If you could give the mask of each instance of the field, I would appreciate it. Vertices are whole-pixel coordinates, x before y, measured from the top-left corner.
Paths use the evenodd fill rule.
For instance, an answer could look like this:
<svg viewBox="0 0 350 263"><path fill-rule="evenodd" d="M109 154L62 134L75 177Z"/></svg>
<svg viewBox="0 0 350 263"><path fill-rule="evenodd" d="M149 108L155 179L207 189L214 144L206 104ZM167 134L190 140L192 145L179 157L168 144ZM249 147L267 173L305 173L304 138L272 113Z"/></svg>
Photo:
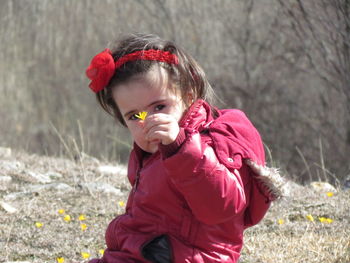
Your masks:
<svg viewBox="0 0 350 263"><path fill-rule="evenodd" d="M48 157L9 151L0 158L0 226L0 262L28 262L32 263L47 262L84 262L89 258L100 257L104 247L104 232L109 221L117 215L123 212L129 187L125 174L125 167L103 162L88 156L77 156L75 161L69 159ZM315 191L309 186L301 186L290 182L291 195L274 204L262 222L258 225L247 230L245 234L245 243L240 263L261 263L318 262L350 263L350 191Z"/></svg>

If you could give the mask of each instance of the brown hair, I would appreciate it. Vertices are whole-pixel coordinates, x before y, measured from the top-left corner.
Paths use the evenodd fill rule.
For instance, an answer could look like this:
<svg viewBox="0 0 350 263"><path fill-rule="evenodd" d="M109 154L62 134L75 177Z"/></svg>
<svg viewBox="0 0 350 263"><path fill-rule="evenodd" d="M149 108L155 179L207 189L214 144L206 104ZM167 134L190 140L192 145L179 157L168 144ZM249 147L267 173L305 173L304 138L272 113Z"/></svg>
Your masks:
<svg viewBox="0 0 350 263"><path fill-rule="evenodd" d="M136 75L147 73L153 65L158 64L166 70L173 84L180 90L182 98L184 102L188 101L188 94L192 94L194 100L203 99L210 103L212 99L213 93L212 89L202 69L192 57L180 48L176 46L173 42L162 39L156 35L148 34L131 34L119 40L111 50L114 61L126 55L136 51L152 49L166 51L176 55L179 61L178 65L155 61L141 60L131 61L126 63L116 70L108 85L102 90L96 93L97 100L105 111L116 118L119 122L125 126L125 122L118 107L112 97L112 91L114 87L129 80Z"/></svg>

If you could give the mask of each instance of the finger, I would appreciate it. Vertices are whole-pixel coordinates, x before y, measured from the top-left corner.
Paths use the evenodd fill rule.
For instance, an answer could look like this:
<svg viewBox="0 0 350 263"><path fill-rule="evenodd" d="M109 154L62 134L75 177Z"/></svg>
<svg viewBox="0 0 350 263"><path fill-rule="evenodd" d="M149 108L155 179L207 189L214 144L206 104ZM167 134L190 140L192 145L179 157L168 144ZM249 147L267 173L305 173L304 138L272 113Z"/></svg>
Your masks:
<svg viewBox="0 0 350 263"><path fill-rule="evenodd" d="M162 125L156 126L150 130L148 134L147 133L147 138L150 140L160 139L163 145L164 144L168 144L174 141L176 138L178 134L180 129L176 122L176 124L174 125Z"/></svg>
<svg viewBox="0 0 350 263"><path fill-rule="evenodd" d="M149 140L151 141L158 141L164 145L167 145L175 141L177 135L170 133L166 131L157 131L153 133L151 137L153 138L151 139Z"/></svg>
<svg viewBox="0 0 350 263"><path fill-rule="evenodd" d="M154 134L156 134L158 132L169 132L170 128L169 125L165 124L159 124L161 125L156 125L150 128L146 134L146 139L154 139Z"/></svg>
<svg viewBox="0 0 350 263"><path fill-rule="evenodd" d="M145 133L148 133L150 129L151 129L156 126L160 125L164 125L172 123L173 120L172 119L170 115L164 114L155 114L146 119L144 123L144 127L143 128Z"/></svg>
<svg viewBox="0 0 350 263"><path fill-rule="evenodd" d="M145 123L152 123L163 122L167 122L174 118L171 115L162 113L156 113L158 114L154 114L150 115L147 119L146 117Z"/></svg>

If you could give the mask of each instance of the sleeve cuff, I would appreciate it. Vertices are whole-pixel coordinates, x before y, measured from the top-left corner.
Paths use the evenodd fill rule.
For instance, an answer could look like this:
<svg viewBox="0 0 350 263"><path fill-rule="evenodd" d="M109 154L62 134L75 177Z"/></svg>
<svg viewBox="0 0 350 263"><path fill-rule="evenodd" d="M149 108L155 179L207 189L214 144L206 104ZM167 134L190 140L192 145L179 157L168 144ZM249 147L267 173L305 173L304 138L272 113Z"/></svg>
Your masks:
<svg viewBox="0 0 350 263"><path fill-rule="evenodd" d="M164 145L160 144L159 147L160 153L162 154L163 158L164 159L168 158L174 154L176 153L179 148L183 143L186 139L186 134L184 128L180 128L179 135L178 133L177 137L174 142L171 143L167 145Z"/></svg>

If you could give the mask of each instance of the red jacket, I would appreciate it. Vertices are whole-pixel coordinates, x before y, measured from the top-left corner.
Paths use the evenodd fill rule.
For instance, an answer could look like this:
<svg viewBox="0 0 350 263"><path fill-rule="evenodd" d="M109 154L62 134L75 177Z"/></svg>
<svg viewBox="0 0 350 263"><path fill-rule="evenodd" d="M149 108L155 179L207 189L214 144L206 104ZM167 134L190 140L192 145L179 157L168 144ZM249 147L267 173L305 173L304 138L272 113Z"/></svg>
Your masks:
<svg viewBox="0 0 350 263"><path fill-rule="evenodd" d="M129 196L125 214L117 217L109 224L106 234L107 249L102 259L91 261L103 263L148 262L140 255L141 246L159 235L165 234L169 237L173 254L173 262L179 263L192 262L237 262L243 243L243 232L245 228L257 223L265 214L271 202L265 198L258 198L253 206L250 201L258 191L252 182L251 171L243 160L247 158L252 160L259 164L264 165L264 151L260 136L243 112L236 110L218 110L218 117L214 118L210 107L204 100L199 100L192 105L180 122L181 130L175 142L166 146L161 145L159 151L147 157L145 153L136 145L131 153L128 169L128 178L133 187Z"/></svg>

